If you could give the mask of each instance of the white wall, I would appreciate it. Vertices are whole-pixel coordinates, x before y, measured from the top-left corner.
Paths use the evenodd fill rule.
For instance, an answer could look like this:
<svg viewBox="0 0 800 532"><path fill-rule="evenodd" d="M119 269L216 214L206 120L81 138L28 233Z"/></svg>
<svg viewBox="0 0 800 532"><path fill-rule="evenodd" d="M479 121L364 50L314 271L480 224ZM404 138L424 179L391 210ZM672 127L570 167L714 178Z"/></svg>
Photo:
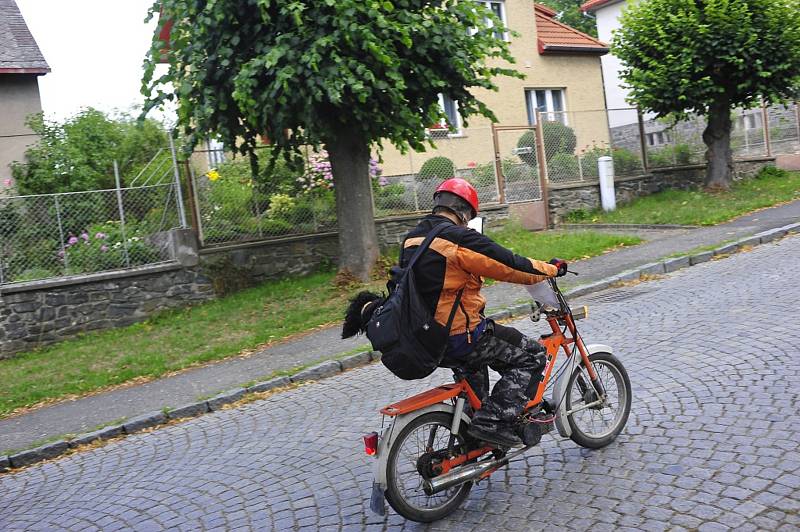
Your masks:
<svg viewBox="0 0 800 532"><path fill-rule="evenodd" d="M615 56L609 53L601 57L605 93L606 95L607 109L626 108L631 106L625 101L628 91L622 87L618 74L622 67L620 60ZM598 37L601 41L611 44L613 30L619 27L619 18L626 1L621 1L602 7L595 12L598 32ZM609 127L616 127L628 124L637 119L633 113L610 112L609 117Z"/></svg>

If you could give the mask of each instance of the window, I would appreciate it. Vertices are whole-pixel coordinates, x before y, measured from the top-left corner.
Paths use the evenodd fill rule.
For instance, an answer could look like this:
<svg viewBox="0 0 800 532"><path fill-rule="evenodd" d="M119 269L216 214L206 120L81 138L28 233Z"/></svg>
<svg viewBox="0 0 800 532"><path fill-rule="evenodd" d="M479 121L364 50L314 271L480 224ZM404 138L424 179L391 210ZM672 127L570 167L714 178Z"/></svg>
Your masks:
<svg viewBox="0 0 800 532"><path fill-rule="evenodd" d="M439 94L439 105L447 118L441 120L439 124L429 128L429 135L440 137L450 135L461 135L461 122L458 110L458 102L447 95ZM450 125L455 131L447 130Z"/></svg>
<svg viewBox="0 0 800 532"><path fill-rule="evenodd" d="M504 1L497 1L477 0L493 13L498 18L502 21L503 26L508 26L505 14L505 8ZM506 33L498 30L494 33L496 38L508 41L510 36ZM494 26L493 21L487 19L486 21L490 28Z"/></svg>
<svg viewBox="0 0 800 532"><path fill-rule="evenodd" d="M563 89L531 89L525 91L527 112L529 125L535 125L537 109L544 116L546 121L558 121L567 126Z"/></svg>
<svg viewBox="0 0 800 532"><path fill-rule="evenodd" d="M667 131L660 131L646 134L648 146L660 146L671 142L671 137Z"/></svg>
<svg viewBox="0 0 800 532"><path fill-rule="evenodd" d="M214 139L207 139L207 149L208 163L211 168L215 168L225 162L224 144L220 140Z"/></svg>

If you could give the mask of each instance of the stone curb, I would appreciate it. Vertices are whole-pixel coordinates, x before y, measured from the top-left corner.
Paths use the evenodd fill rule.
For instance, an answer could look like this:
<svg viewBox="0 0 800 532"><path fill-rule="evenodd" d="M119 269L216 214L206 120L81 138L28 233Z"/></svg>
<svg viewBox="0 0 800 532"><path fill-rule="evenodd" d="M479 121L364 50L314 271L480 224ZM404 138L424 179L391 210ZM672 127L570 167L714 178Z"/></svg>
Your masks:
<svg viewBox="0 0 800 532"><path fill-rule="evenodd" d="M288 377L278 377L247 387L224 392L210 399L188 404L167 412L158 411L92 432L80 435L68 441L61 440L8 456L0 456L0 473L27 466L62 455L70 449L99 440L110 439L124 434L128 435L178 419L194 417L220 410L224 405L237 402L248 394L268 391L294 383L306 382L331 377L344 371L366 365L380 360L380 352L364 351L339 360L329 360L302 370ZM744 248L770 242L787 235L800 233L800 222L759 233L719 247L713 250L669 259L644 265L595 282L577 287L565 292L565 296L575 298L606 289L619 282L634 281L646 276L673 272L679 269L710 261L712 257L730 254ZM530 304L516 304L486 317L499 320L526 315L530 312Z"/></svg>
<svg viewBox="0 0 800 532"><path fill-rule="evenodd" d="M692 225L668 224L658 225L660 224L615 224L611 223L599 224L570 224L561 224L557 227L560 229L618 229L622 230L627 229L645 229L664 230L687 229L692 229L697 228L700 226Z"/></svg>

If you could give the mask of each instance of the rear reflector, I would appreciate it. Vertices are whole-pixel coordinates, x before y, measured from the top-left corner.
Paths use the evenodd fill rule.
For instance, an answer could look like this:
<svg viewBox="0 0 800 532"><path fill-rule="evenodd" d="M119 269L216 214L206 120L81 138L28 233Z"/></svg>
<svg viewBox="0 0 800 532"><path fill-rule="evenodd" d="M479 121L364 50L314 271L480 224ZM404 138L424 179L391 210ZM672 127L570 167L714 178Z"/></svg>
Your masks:
<svg viewBox="0 0 800 532"><path fill-rule="evenodd" d="M363 436L365 447L365 453L370 456L374 456L377 454L378 444L378 432L372 432Z"/></svg>

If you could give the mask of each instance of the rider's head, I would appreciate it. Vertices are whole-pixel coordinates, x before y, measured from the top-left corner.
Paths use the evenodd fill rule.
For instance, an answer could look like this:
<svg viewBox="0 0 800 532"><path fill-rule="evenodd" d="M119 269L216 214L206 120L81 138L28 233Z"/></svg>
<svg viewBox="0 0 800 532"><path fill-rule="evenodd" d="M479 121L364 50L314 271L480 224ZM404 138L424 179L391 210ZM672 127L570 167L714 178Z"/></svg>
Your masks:
<svg viewBox="0 0 800 532"><path fill-rule="evenodd" d="M477 191L470 183L463 179L459 178L452 178L445 181L439 186L434 194L434 204L433 213L437 214L443 211L449 212L455 215L464 225L477 215L479 206Z"/></svg>

